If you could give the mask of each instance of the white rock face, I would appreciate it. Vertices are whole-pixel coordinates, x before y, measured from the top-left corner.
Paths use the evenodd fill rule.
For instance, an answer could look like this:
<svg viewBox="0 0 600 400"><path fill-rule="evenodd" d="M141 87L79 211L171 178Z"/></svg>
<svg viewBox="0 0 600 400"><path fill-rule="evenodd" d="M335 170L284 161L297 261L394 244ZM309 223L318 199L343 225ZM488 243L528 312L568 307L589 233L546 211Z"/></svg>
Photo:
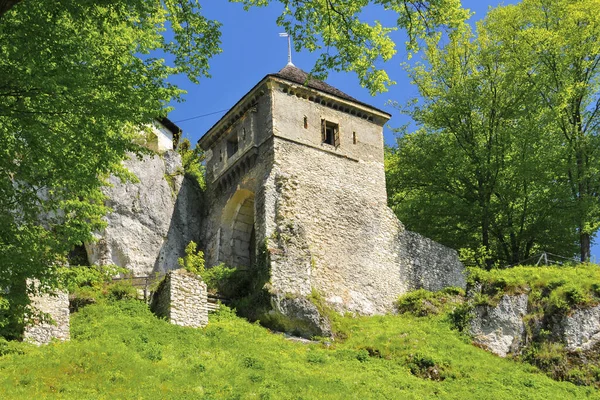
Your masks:
<svg viewBox="0 0 600 400"><path fill-rule="evenodd" d="M523 317L527 312L528 294L521 294L516 296L504 295L496 306L479 306L475 307L473 320L471 322L471 333L474 342L485 347L500 357L505 357L508 353L517 351L520 347L525 330L525 326L523 322Z"/></svg>
<svg viewBox="0 0 600 400"><path fill-rule="evenodd" d="M139 182L121 182L118 178L110 177L110 183L114 186L103 189L108 198L107 205L113 210L105 217L108 224L104 231L96 233L99 241L85 245L90 263L99 265L114 264L128 269L136 276L148 275L154 272L164 272L178 268L177 258L183 256L185 247L191 240L198 241L202 203L200 194L193 183L184 178L179 154L174 151L169 151L160 156L145 156L141 161L134 157L125 162L125 166L138 177Z"/></svg>
<svg viewBox="0 0 600 400"><path fill-rule="evenodd" d="M571 351L582 350L589 350L600 341L600 305L594 307L574 310L571 314L564 317L562 322L563 328L563 339L566 345L567 350Z"/></svg>

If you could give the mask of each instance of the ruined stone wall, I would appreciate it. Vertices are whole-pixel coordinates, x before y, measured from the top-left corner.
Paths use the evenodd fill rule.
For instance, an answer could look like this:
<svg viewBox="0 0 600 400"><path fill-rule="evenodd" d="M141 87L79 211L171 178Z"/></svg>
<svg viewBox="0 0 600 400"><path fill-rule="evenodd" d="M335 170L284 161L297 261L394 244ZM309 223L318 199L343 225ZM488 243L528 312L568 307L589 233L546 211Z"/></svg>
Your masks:
<svg viewBox="0 0 600 400"><path fill-rule="evenodd" d="M52 339L64 341L70 339L70 317L68 293L61 291L57 291L51 294L42 294L31 296L31 305L35 311L42 314L42 319L37 318L33 321L26 321L26 325L23 336L25 341L39 345L50 343ZM47 318L51 320L44 320Z"/></svg>
<svg viewBox="0 0 600 400"><path fill-rule="evenodd" d="M162 155L145 156L140 161L134 156L123 164L139 179L139 182L121 182L117 177L110 177L109 181L112 186L102 189L107 197L106 204L113 210L105 216L107 227L101 232L95 233L99 241L86 244L89 262L102 265L113 264L129 269L135 276L145 276L155 272L164 272L178 268L177 258L183 256L186 245L192 240L198 242L200 238L200 229L203 207L202 195L196 183L184 176L179 154L174 151L168 151Z"/></svg>
<svg viewBox="0 0 600 400"><path fill-rule="evenodd" d="M152 311L158 316L166 318L170 323L181 326L198 327L205 327L208 323L207 291L206 285L201 278L182 269L179 269L168 273L153 296L151 307Z"/></svg>
<svg viewBox="0 0 600 400"><path fill-rule="evenodd" d="M404 230L398 236L400 264L407 266L409 273L407 277L409 284L410 290L421 289L425 289L431 291L438 291L450 286L465 288L466 284L466 279L463 266L458 259L456 251L414 232Z"/></svg>

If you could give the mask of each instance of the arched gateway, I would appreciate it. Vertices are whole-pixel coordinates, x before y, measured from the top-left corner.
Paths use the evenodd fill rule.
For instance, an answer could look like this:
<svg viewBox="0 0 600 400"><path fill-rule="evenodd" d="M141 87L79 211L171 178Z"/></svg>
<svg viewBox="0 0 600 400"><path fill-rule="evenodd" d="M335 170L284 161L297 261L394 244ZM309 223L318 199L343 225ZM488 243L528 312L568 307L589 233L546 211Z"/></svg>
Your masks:
<svg viewBox="0 0 600 400"><path fill-rule="evenodd" d="M255 262L256 244L255 240L254 217L254 194L248 190L241 189L236 191L227 203L222 213L220 233L220 244L218 261L223 262L231 266L242 268L248 268Z"/></svg>

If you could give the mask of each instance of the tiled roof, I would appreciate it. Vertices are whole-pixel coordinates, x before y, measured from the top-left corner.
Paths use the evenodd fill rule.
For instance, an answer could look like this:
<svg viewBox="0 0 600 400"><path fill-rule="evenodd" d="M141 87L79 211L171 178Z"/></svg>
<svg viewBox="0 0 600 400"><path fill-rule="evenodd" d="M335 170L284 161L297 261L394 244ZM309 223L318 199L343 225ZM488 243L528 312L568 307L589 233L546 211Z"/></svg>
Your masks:
<svg viewBox="0 0 600 400"><path fill-rule="evenodd" d="M361 102L330 85L320 80L312 79L308 80L309 74L302 70L292 65L288 64L281 70L277 73L270 75L272 76L284 79L301 85L305 85L309 87L340 98L351 101L361 103Z"/></svg>

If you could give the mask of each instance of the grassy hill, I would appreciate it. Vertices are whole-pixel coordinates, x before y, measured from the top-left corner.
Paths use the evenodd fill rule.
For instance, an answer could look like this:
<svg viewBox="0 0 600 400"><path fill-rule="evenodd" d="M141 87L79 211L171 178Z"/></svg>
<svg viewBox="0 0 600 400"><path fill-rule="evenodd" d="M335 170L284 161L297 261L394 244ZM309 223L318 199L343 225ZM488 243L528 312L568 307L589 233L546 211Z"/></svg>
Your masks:
<svg viewBox="0 0 600 400"><path fill-rule="evenodd" d="M469 339L452 329L445 315L417 317L410 314L359 318L344 317L335 322L343 338L332 343L304 344L290 341L258 325L237 317L227 308L211 316L209 325L204 330L174 326L154 317L143 303L134 300L106 301L85 307L72 316L72 340L67 343L56 343L39 348L21 343L0 342L0 399L347 399L575 399L600 398L596 389L552 380L531 366L499 358L471 345Z"/></svg>

